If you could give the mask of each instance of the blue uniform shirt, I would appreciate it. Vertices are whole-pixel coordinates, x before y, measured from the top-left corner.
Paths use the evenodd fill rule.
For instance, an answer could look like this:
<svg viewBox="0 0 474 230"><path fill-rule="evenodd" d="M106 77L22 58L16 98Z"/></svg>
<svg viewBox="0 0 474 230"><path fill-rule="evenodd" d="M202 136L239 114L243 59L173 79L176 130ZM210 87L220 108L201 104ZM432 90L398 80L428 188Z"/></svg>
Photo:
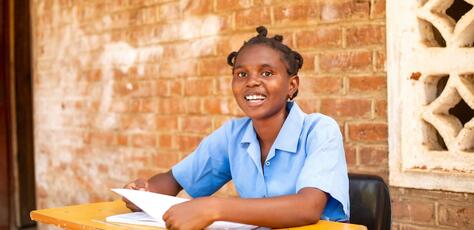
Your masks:
<svg viewBox="0 0 474 230"><path fill-rule="evenodd" d="M338 124L330 117L320 114L305 114L295 102L289 102L287 107L290 111L268 155L262 168L259 142L251 121L248 117L229 121L202 141L196 150L172 168L173 175L179 184L193 197L198 197L211 195L227 182L232 179L241 198L259 198L295 194L301 189L307 187L317 188L329 194L327 204L320 219L336 221L349 221L349 206L348 177L342 138Z"/></svg>

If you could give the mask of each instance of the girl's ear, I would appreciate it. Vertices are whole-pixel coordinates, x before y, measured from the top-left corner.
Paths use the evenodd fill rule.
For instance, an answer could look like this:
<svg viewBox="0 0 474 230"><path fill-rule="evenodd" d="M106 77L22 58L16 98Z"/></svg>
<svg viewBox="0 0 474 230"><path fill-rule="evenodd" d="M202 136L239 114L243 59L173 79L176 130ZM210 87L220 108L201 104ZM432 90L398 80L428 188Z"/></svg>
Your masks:
<svg viewBox="0 0 474 230"><path fill-rule="evenodd" d="M289 87L288 94L288 98L291 100L295 97L298 91L299 83L299 76L297 75L293 75L295 76L290 77Z"/></svg>

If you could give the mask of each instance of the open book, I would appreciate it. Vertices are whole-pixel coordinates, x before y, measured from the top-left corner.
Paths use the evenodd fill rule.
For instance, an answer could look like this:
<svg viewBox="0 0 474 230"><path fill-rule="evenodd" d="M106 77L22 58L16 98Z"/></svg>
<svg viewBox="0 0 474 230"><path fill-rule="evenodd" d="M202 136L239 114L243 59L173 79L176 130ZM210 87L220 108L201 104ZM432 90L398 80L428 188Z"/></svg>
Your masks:
<svg viewBox="0 0 474 230"><path fill-rule="evenodd" d="M189 200L188 199L182 198L144 191L127 189L113 189L111 190L126 198L137 206L143 210L143 212L134 212L110 216L106 218L106 222L110 222L132 224L152 226L166 228L164 221L162 219L163 214L173 205ZM256 226L224 221L216 221L205 229L254 229L259 227Z"/></svg>

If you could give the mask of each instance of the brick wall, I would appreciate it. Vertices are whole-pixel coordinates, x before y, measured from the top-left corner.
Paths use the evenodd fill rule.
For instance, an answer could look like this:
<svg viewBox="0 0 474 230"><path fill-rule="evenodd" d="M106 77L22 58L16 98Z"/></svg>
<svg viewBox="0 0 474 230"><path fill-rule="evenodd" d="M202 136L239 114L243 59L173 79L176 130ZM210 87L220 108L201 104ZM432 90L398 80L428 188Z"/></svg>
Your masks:
<svg viewBox="0 0 474 230"><path fill-rule="evenodd" d="M283 33L286 43L303 54L305 63L301 76L301 89L297 101L306 112L321 112L336 118L344 134L347 160L351 172L370 173L388 178L387 111L385 59L385 0L297 0L291 1L269 0L175 0L109 1L33 0L33 4L35 142L38 207L42 208L97 201L116 198L108 189L120 186L137 177L145 177L168 169L196 147L200 140L230 118L243 115L234 101L230 88L231 75L225 59L228 53L239 48L244 40L255 34L254 30L257 25L266 25L271 33ZM394 229L455 229L474 227L474 195L398 188L392 187ZM231 186L226 186L218 194L223 195L235 194Z"/></svg>

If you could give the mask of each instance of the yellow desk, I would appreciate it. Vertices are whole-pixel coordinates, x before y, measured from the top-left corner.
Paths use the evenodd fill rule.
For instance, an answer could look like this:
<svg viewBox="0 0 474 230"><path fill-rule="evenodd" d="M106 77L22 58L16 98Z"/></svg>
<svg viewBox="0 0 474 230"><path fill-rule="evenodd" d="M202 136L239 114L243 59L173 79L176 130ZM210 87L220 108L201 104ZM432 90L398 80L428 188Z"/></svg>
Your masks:
<svg viewBox="0 0 474 230"><path fill-rule="evenodd" d="M116 230L125 229L139 229L148 230L153 229L155 230L160 228L135 225L120 224L105 222L105 217L112 215L131 212L129 211L121 200L117 200L112 202L104 202L56 208L37 210L30 212L31 219L40 222L47 224L52 224L62 228L71 229L112 229ZM326 221L318 221L318 224L294 228L289 228L293 230L366 230L366 227L360 225L348 224Z"/></svg>

